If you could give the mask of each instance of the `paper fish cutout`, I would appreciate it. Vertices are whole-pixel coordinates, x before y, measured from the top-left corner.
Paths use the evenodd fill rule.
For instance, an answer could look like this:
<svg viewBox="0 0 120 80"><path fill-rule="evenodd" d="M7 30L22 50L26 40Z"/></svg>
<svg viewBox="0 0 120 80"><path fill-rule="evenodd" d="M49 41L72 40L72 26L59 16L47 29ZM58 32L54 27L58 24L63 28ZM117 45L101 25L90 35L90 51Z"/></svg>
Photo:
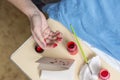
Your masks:
<svg viewBox="0 0 120 80"><path fill-rule="evenodd" d="M74 75L75 67L75 62L73 62L73 60L70 60L70 62L71 66L65 68L68 68L63 70L58 71L44 70L41 71L41 74L40 79L43 80L74 80L75 74ZM73 64L71 64L71 61L72 61ZM64 59L59 59L62 60ZM57 66L58 67L61 65ZM65 61L66 61L66 60L65 59ZM68 59L68 61L69 61L69 60ZM64 67L63 66L63 68L64 68Z"/></svg>
<svg viewBox="0 0 120 80"><path fill-rule="evenodd" d="M40 63L38 68L41 70L45 70L56 71L69 69L72 64L73 64L74 60L72 59L67 59L57 58L43 57L41 58L36 62L39 62Z"/></svg>

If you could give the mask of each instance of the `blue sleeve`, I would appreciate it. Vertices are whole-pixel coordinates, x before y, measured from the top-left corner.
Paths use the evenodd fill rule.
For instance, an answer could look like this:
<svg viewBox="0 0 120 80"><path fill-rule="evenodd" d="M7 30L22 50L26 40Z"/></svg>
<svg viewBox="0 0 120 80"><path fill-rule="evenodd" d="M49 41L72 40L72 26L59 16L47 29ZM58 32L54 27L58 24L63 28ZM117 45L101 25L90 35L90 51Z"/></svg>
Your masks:
<svg viewBox="0 0 120 80"><path fill-rule="evenodd" d="M70 30L70 24L72 24L73 25L78 36L82 39L86 41L95 47L96 47L103 51L109 55L115 58L120 61L120 0L61 0L61 2L53 4L50 4L44 7L43 10L48 13L50 17L60 22L69 30Z"/></svg>

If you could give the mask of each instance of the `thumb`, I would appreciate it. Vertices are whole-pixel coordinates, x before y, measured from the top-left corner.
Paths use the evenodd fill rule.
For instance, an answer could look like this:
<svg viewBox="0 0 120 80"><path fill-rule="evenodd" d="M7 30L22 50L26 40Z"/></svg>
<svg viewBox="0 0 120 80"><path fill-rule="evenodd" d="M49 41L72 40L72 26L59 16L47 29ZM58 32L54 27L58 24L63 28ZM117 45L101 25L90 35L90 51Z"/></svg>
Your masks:
<svg viewBox="0 0 120 80"><path fill-rule="evenodd" d="M31 30L32 34L32 36L37 43L41 48L46 49L46 44L45 41L41 38L43 37L38 37L36 33L35 32Z"/></svg>

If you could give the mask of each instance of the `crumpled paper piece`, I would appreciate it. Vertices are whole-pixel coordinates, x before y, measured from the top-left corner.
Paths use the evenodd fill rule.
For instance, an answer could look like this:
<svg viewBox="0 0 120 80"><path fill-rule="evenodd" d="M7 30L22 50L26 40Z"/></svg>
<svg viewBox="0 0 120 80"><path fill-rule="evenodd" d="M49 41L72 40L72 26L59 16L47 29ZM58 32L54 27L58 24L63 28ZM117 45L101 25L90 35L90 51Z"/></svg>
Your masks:
<svg viewBox="0 0 120 80"><path fill-rule="evenodd" d="M87 64L84 65L81 70L79 76L79 80L98 80L98 74L101 68L101 62L99 56L96 56L94 57L90 60L89 61L89 67L87 65ZM92 75L91 75L90 70L93 71L92 72ZM89 68L90 66L90 69L89 71Z"/></svg>

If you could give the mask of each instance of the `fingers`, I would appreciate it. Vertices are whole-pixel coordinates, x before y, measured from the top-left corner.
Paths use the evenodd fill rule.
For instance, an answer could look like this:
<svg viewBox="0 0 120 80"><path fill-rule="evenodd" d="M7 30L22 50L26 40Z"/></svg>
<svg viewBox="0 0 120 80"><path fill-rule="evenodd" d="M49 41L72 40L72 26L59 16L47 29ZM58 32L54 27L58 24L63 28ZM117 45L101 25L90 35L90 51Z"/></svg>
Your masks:
<svg viewBox="0 0 120 80"><path fill-rule="evenodd" d="M46 38L48 37L51 31L49 27L47 27L42 31L41 32L43 37Z"/></svg>
<svg viewBox="0 0 120 80"><path fill-rule="evenodd" d="M35 40L39 45L40 46L43 48L47 47L46 46L46 44L40 32L40 31L42 27L39 27L42 25L41 16L39 15L35 15L34 17L33 15L31 22L32 20L31 25L31 30L33 37Z"/></svg>
<svg viewBox="0 0 120 80"><path fill-rule="evenodd" d="M48 34L50 35L46 38L52 41L60 42L62 39L62 33L61 33L58 31L54 32L52 31Z"/></svg>
<svg viewBox="0 0 120 80"><path fill-rule="evenodd" d="M56 47L58 42L60 42L62 40L62 36L60 32L58 31L54 32L46 25L48 24L44 25L46 24L42 22L39 17L34 17L32 22L33 24L31 26L31 31L34 39L38 44L40 46L44 49L47 48Z"/></svg>
<svg viewBox="0 0 120 80"><path fill-rule="evenodd" d="M44 49L46 48L46 44L43 43L34 32L34 31L31 30L32 34L32 36L39 46Z"/></svg>
<svg viewBox="0 0 120 80"><path fill-rule="evenodd" d="M36 35L39 34L37 31L35 32L31 30L34 40L38 43L38 45L44 49L51 48L53 48L57 46L57 44L55 40L55 39L52 38L52 35L48 36L45 40L41 35ZM45 43L46 44L43 43L44 41ZM39 37L38 38L38 36L39 36Z"/></svg>
<svg viewBox="0 0 120 80"><path fill-rule="evenodd" d="M62 35L59 31L53 32L52 30L49 34L49 35L46 39L45 37L45 41L47 45L47 47L52 47L53 48L57 46L57 43L62 41Z"/></svg>
<svg viewBox="0 0 120 80"><path fill-rule="evenodd" d="M47 29L45 33L44 31L44 37L39 30L34 30L36 31L31 30L31 31L33 35L33 37L40 47L41 46L43 49L48 48L53 48L57 46L57 43L61 42L63 38L62 37L62 33L61 33L58 31L55 32L48 30Z"/></svg>
<svg viewBox="0 0 120 80"><path fill-rule="evenodd" d="M34 33L39 40L42 44L43 47L46 48L46 43L43 36L42 35L40 31L37 31Z"/></svg>
<svg viewBox="0 0 120 80"><path fill-rule="evenodd" d="M56 40L57 42L61 42L63 38L62 37L62 33L61 33L58 31L56 31L55 36L56 36Z"/></svg>

